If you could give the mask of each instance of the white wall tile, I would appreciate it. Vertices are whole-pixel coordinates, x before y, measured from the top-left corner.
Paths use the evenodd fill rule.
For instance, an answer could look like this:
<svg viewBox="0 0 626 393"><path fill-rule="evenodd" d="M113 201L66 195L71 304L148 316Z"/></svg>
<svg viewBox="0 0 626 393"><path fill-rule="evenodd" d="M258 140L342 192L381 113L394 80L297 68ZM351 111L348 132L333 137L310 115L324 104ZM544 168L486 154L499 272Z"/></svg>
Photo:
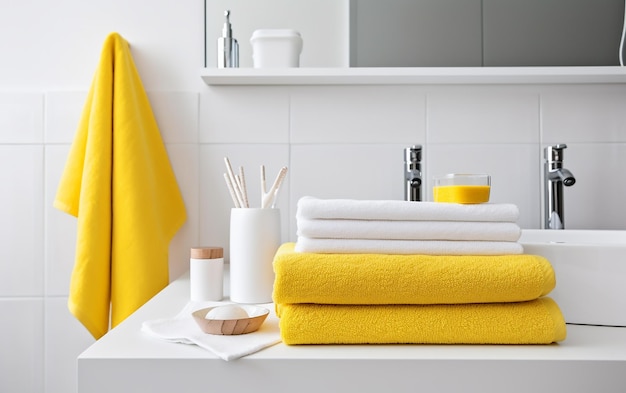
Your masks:
<svg viewBox="0 0 626 393"><path fill-rule="evenodd" d="M71 143L77 131L82 113L88 93L85 91L55 91L46 93L45 141L48 143Z"/></svg>
<svg viewBox="0 0 626 393"><path fill-rule="evenodd" d="M45 328L44 335L45 351L45 392L52 393L61 392L70 393L77 392L77 357L95 341L83 325L78 322L68 310L66 297L48 298L45 302ZM73 338L68 341L68 337Z"/></svg>
<svg viewBox="0 0 626 393"><path fill-rule="evenodd" d="M200 106L201 110L199 138L201 143L288 143L289 114L289 98L287 89L280 87L259 87L239 86L229 87L213 86L204 91L200 98Z"/></svg>
<svg viewBox="0 0 626 393"><path fill-rule="evenodd" d="M175 173L179 187L183 196L185 204L187 219L185 223L172 240L169 249L169 264L170 280L175 279L188 270L189 266L189 251L190 247L197 245L199 238L199 194L200 184L199 169L200 165L199 158L199 148L197 144L171 144L166 146L172 167Z"/></svg>
<svg viewBox="0 0 626 393"><path fill-rule="evenodd" d="M2 315L2 332L0 339L0 384L0 392L29 392L38 393L44 391L44 336L43 332L44 320L43 299L0 299L0 315Z"/></svg>
<svg viewBox="0 0 626 393"><path fill-rule="evenodd" d="M158 124L163 140L166 144L175 143L197 143L198 139L198 120L199 98L198 93L192 92L159 91L157 92L148 92L149 98L153 112Z"/></svg>
<svg viewBox="0 0 626 393"><path fill-rule="evenodd" d="M564 166L572 172L576 179L576 183L570 187L565 187L564 192L565 229L626 229L626 209L624 205L624 198L626 194L626 144L622 143L607 144L603 143L571 143L565 153L565 161Z"/></svg>
<svg viewBox="0 0 626 393"><path fill-rule="evenodd" d="M428 143L539 143L539 95L535 92L524 87L518 88L512 88L504 86L477 86L447 87L443 86L436 89L429 93L427 99L428 125L427 137Z"/></svg>
<svg viewBox="0 0 626 393"><path fill-rule="evenodd" d="M490 202L516 204L520 210L520 218L517 223L523 228L539 228L541 191L540 190L540 160L539 147L535 145L518 144L506 145L484 145L461 144L457 145L437 145L429 146L426 165L427 171L427 178L426 187L428 200L432 200L433 176L451 173L485 173L490 174L492 184L490 198Z"/></svg>
<svg viewBox="0 0 626 393"><path fill-rule="evenodd" d="M289 193L292 169L289 165L289 149L287 145L260 145L201 145L200 150L200 245L224 247L225 259L229 260L229 250L230 210L234 206L223 176L226 171L223 157L228 157L234 170L237 171L240 166L244 167L249 199L251 207L260 207L260 165L264 165L266 169L266 177L269 189L281 167L288 166L289 170L278 197L276 207L281 209L282 235L283 240L287 239L289 204Z"/></svg>
<svg viewBox="0 0 626 393"><path fill-rule="evenodd" d="M618 84L616 85L592 85L560 86L549 89L546 88L541 97L542 129L543 137L542 141L544 144L597 142L626 142L626 85Z"/></svg>
<svg viewBox="0 0 626 393"><path fill-rule="evenodd" d="M400 200L404 199L403 190L403 150L405 145L294 145L291 149L291 169L292 173L290 191L290 240L295 241L296 230L295 217L297 201L304 196L309 196L321 198L374 199L391 199Z"/></svg>
<svg viewBox="0 0 626 393"><path fill-rule="evenodd" d="M425 95L419 88L403 86L311 86L311 87L294 87L291 94L291 143L406 143L407 145L424 143L425 133Z"/></svg>
<svg viewBox="0 0 626 393"><path fill-rule="evenodd" d="M67 296L69 292L70 279L75 260L77 221L75 217L54 208L53 204L70 147L66 145L46 145L45 170L45 267L46 296Z"/></svg>
<svg viewBox="0 0 626 393"><path fill-rule="evenodd" d="M42 94L34 93L6 92L8 93L0 93L0 143L39 143L43 142L44 99Z"/></svg>
<svg viewBox="0 0 626 393"><path fill-rule="evenodd" d="M44 246L43 233L43 205L44 201L43 154L43 147L39 145L0 145L0 184L4 184L6 192L0 193L0 237L3 245L0 249L0 296L43 296L43 291Z"/></svg>

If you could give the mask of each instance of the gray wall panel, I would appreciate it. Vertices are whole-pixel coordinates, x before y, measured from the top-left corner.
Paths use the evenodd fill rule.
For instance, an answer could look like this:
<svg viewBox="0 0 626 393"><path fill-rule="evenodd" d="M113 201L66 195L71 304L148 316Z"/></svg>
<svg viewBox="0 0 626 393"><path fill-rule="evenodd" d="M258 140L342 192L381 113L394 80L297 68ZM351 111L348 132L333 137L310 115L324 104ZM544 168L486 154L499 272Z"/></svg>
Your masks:
<svg viewBox="0 0 626 393"><path fill-rule="evenodd" d="M484 66L573 66L580 65L593 66L618 65L618 52L624 8L624 0L483 0Z"/></svg>
<svg viewBox="0 0 626 393"><path fill-rule="evenodd" d="M624 0L386 0L352 0L350 22L351 66L366 67L478 66L592 66L619 65L618 52L624 13Z"/></svg>
<svg viewBox="0 0 626 393"><path fill-rule="evenodd" d="M480 66L482 61L481 38L481 0L385 0L356 0L351 3L351 65L364 67Z"/></svg>

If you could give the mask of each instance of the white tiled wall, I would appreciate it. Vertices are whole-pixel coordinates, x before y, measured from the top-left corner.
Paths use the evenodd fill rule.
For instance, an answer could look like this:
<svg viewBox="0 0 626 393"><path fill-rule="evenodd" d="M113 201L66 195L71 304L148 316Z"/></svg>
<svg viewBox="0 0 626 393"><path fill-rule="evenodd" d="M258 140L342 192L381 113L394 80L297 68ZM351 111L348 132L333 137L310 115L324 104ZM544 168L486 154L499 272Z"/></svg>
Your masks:
<svg viewBox="0 0 626 393"><path fill-rule="evenodd" d="M289 136L289 96L284 88L269 87L265 89L257 89L244 86L234 87L214 87L202 93L200 103L201 110L200 119L200 130L199 139L200 143L226 144L231 143L287 143Z"/></svg>
<svg viewBox="0 0 626 393"><path fill-rule="evenodd" d="M0 141L7 144L14 143L20 143L24 144L33 143L41 143L43 140L43 121L44 117L43 106L44 99L43 94L33 93L0 93Z"/></svg>
<svg viewBox="0 0 626 393"><path fill-rule="evenodd" d="M560 142L559 138L567 137L566 143L626 143L626 90L623 85L594 85L583 88L575 86L547 87L542 95L542 108L541 113L543 126L542 130L544 143L548 144Z"/></svg>
<svg viewBox="0 0 626 393"><path fill-rule="evenodd" d="M4 279L0 288L0 296L14 295L19 296L43 296L43 290L43 220L43 147L39 145L1 145L0 150L0 183L4 185L4 192L0 194L0 205L8 211L2 214L2 219L0 223L0 234L4 245L0 249L0 260L13 263L1 263L0 268L0 274ZM11 278L22 277L19 281Z"/></svg>
<svg viewBox="0 0 626 393"><path fill-rule="evenodd" d="M423 166L426 178L426 198L431 198L429 183L433 175L451 172L487 172L493 176L492 201L517 203L521 211L520 225L525 228L540 228L542 149L549 143L567 143L565 163L578 180L565 194L567 228L626 229L626 210L621 206L626 190L626 85L529 86L359 86L203 87L198 91L149 91L149 95L186 203L189 219L170 245L172 278L187 270L188 248L198 244L224 246L228 254L228 223L231 201L223 180L223 157L228 156L234 166L244 166L251 190L259 190L258 167L263 163L271 180L282 166L289 166L289 175L277 204L282 213L283 241L295 240L295 212L297 199L305 195L332 198L402 199L402 149L416 142L424 146ZM0 183L6 186L0 194L0 235L0 304L4 333L0 338L0 391L42 392L75 391L75 357L94 340L69 314L66 305L75 244L75 219L52 208L52 202L87 92L83 91L45 91L33 93L0 93ZM252 205L259 204L259 192L250 192Z"/></svg>
<svg viewBox="0 0 626 393"><path fill-rule="evenodd" d="M405 144L417 139L422 139L425 131L425 92L413 87L397 86L340 86L324 87L291 88L291 142L295 144L349 144L398 143Z"/></svg>
<svg viewBox="0 0 626 393"><path fill-rule="evenodd" d="M43 357L44 351L44 302L42 298L1 297L0 302L0 312L2 316L2 335L0 339L0 345L2 349L2 355L0 355L0 387L3 392L44 392L44 361ZM7 278L2 281L4 285Z"/></svg>

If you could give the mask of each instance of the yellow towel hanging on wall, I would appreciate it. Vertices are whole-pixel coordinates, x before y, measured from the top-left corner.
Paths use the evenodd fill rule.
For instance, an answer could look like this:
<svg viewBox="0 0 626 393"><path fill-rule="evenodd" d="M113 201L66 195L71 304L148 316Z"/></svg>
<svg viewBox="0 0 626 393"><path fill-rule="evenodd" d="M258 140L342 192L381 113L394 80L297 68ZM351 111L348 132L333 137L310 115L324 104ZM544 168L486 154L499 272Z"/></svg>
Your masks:
<svg viewBox="0 0 626 393"><path fill-rule="evenodd" d="M157 125L126 40L115 32L107 37L102 49L100 61L87 98L77 132L70 151L54 203L54 207L77 217L76 259L71 279L68 308L96 339L118 324L168 284L168 250L170 241L186 219L184 203Z"/></svg>

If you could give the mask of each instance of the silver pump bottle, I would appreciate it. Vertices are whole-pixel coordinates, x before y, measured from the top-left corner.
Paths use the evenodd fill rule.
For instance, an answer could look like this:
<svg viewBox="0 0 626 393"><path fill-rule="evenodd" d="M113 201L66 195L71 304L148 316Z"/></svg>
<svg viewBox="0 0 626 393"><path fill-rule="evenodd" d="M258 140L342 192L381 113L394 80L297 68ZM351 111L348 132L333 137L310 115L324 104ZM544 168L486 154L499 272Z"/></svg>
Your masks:
<svg viewBox="0 0 626 393"><path fill-rule="evenodd" d="M225 19L224 25L222 31L222 36L217 39L217 68L239 68L239 49L237 40L232 35L232 29L230 21L230 10L226 10L224 13Z"/></svg>

